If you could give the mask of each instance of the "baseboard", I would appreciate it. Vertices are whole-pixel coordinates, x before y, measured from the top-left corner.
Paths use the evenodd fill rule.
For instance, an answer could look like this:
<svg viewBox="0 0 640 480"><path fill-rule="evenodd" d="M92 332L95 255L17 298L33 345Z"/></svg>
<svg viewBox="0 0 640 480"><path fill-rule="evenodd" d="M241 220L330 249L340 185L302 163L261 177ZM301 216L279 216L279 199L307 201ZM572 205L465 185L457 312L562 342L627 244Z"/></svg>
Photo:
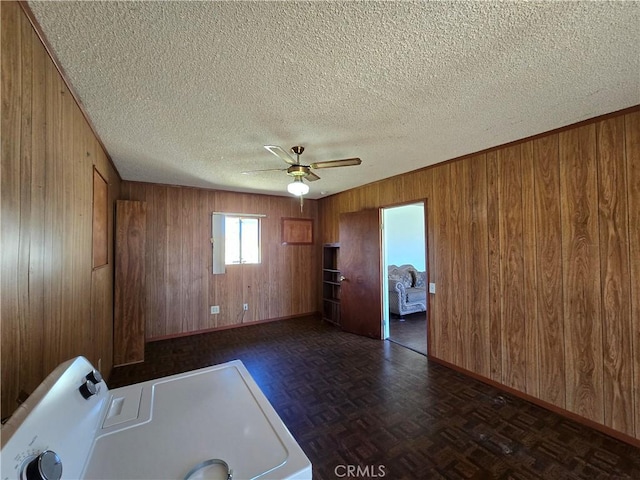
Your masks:
<svg viewBox="0 0 640 480"><path fill-rule="evenodd" d="M278 317L274 318L242 323L242 324L227 325L194 331L184 332L145 339L145 343L150 343L165 340L201 334L225 330L266 323L308 317L320 319L320 312L317 311L308 313L283 317Z"/></svg>
<svg viewBox="0 0 640 480"><path fill-rule="evenodd" d="M428 359L467 376L529 402L553 412L571 420L599 431L607 435L636 447L640 448L640 439L635 438L599 423L530 395L497 382L488 378L455 365L431 355L427 355Z"/></svg>

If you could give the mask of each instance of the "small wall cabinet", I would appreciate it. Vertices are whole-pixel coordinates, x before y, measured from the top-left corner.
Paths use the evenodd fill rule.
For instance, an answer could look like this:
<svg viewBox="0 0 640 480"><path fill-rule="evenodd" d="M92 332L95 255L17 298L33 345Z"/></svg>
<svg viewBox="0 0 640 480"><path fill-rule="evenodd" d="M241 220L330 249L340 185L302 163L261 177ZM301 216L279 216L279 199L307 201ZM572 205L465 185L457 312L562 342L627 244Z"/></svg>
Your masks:
<svg viewBox="0 0 640 480"><path fill-rule="evenodd" d="M322 271L322 319L340 326L340 278L341 274L338 268L338 263L339 243L323 244Z"/></svg>

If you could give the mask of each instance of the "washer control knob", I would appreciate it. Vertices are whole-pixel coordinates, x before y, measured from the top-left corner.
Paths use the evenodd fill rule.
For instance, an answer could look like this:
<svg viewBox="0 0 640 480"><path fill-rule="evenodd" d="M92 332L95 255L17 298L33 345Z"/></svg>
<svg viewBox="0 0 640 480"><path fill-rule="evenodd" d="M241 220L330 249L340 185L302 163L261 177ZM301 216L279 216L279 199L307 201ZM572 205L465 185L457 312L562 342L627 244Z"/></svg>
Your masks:
<svg viewBox="0 0 640 480"><path fill-rule="evenodd" d="M60 480L62 473L62 464L61 460L57 454L50 450L46 450L39 455L28 464L25 471L27 480Z"/></svg>
<svg viewBox="0 0 640 480"><path fill-rule="evenodd" d="M95 384L96 384L100 383L103 379L103 378L98 370L94 369L86 375L86 379Z"/></svg>
<svg viewBox="0 0 640 480"><path fill-rule="evenodd" d="M86 380L84 384L79 387L79 390L84 399L88 399L97 393L97 389L96 385L92 382L88 380Z"/></svg>

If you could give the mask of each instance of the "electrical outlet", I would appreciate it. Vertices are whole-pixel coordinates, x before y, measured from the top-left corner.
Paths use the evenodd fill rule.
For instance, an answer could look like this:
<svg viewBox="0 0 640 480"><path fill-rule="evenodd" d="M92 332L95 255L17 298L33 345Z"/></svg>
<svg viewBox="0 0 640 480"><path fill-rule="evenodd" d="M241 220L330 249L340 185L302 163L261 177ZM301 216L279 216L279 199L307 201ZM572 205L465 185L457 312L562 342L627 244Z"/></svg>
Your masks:
<svg viewBox="0 0 640 480"><path fill-rule="evenodd" d="M220 307L218 306L211 306L210 309L210 313L213 314L219 314L220 312Z"/></svg>
<svg viewBox="0 0 640 480"><path fill-rule="evenodd" d="M244 311L248 311L249 307L248 303L244 303L243 305L243 309Z"/></svg>
<svg viewBox="0 0 640 480"><path fill-rule="evenodd" d="M429 283L429 293L431 294L435 294L436 292L436 284L434 283Z"/></svg>

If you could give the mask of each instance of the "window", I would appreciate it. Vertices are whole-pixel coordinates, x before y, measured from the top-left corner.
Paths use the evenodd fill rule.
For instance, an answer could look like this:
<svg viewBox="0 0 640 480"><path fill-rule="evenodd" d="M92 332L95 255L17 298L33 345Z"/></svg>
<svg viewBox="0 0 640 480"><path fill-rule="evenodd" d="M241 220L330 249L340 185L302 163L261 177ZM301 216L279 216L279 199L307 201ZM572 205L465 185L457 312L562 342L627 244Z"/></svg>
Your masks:
<svg viewBox="0 0 640 480"><path fill-rule="evenodd" d="M260 249L259 222L259 218L245 218L239 217L225 216L225 264L254 263L260 263Z"/></svg>
<svg viewBox="0 0 640 480"><path fill-rule="evenodd" d="M236 214L214 213L212 219L213 268L212 273L225 273L225 265L244 264L257 264L261 262L260 239L260 220L263 215L252 215Z"/></svg>

